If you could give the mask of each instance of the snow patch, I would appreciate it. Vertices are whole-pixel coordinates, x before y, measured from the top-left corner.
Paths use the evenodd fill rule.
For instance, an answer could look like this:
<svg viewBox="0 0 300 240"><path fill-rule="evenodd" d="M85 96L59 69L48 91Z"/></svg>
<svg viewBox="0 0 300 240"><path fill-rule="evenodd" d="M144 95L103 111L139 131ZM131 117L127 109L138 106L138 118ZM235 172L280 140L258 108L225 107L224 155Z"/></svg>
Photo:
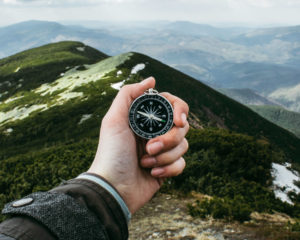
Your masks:
<svg viewBox="0 0 300 240"><path fill-rule="evenodd" d="M85 114L83 115L82 116L82 117L78 124L81 124L85 121L91 118L92 116L92 114Z"/></svg>
<svg viewBox="0 0 300 240"><path fill-rule="evenodd" d="M61 73L60 75L62 78L65 74L66 73Z"/></svg>
<svg viewBox="0 0 300 240"><path fill-rule="evenodd" d="M12 85L11 82L7 81L3 82L6 84L7 84L8 88L9 87Z"/></svg>
<svg viewBox="0 0 300 240"><path fill-rule="evenodd" d="M122 74L122 71L120 69L117 73L117 77L118 76Z"/></svg>
<svg viewBox="0 0 300 240"><path fill-rule="evenodd" d="M0 92L0 97L4 96L4 95L8 94L8 91L5 92L1 93Z"/></svg>
<svg viewBox="0 0 300 240"><path fill-rule="evenodd" d="M64 102L70 99L76 98L79 97L83 97L83 93L81 92L63 92L59 94L58 102L59 100L59 102L62 101Z"/></svg>
<svg viewBox="0 0 300 240"><path fill-rule="evenodd" d="M37 93L39 93L43 96L54 93L55 91L64 90L67 92L70 92L77 87L87 84L91 82L95 82L103 79L106 74L116 69L117 65L118 66L130 57L133 54L125 54L114 57L109 58L95 64L89 65L84 65L88 70L80 71L76 70L78 66L71 69L66 72L64 76L58 79L50 84L44 84L34 91Z"/></svg>
<svg viewBox="0 0 300 240"><path fill-rule="evenodd" d="M12 133L13 131L13 129L11 128L9 128L4 131L7 133Z"/></svg>
<svg viewBox="0 0 300 240"><path fill-rule="evenodd" d="M123 85L124 85L125 81L125 80L122 81L117 83L111 84L111 87L117 90L120 90Z"/></svg>
<svg viewBox="0 0 300 240"><path fill-rule="evenodd" d="M132 68L131 73L132 74L137 74L137 73L145 68L145 64L143 63L139 63L141 64L138 64Z"/></svg>
<svg viewBox="0 0 300 240"><path fill-rule="evenodd" d="M18 67L14 72L16 73L20 71L19 70L22 68Z"/></svg>
<svg viewBox="0 0 300 240"><path fill-rule="evenodd" d="M10 102L12 102L16 100L24 97L25 96L18 96L20 97L10 98L3 102L6 104Z"/></svg>
<svg viewBox="0 0 300 240"><path fill-rule="evenodd" d="M7 112L0 112L0 125L2 125L2 123L8 120L13 121L26 118L27 117L33 112L37 110L46 110L47 108L47 104L42 104L38 105L33 105L28 108L24 107L20 108L21 107L15 107L14 109Z"/></svg>
<svg viewBox="0 0 300 240"><path fill-rule="evenodd" d="M84 52L85 51L85 47L77 47L76 49L79 51Z"/></svg>
<svg viewBox="0 0 300 240"><path fill-rule="evenodd" d="M300 193L300 189L294 184L294 181L299 181L300 179L298 175L298 173L295 173L287 169L287 166L290 166L289 163L286 163L285 166L275 163L272 163L272 170L271 172L274 179L273 181L274 189L275 196L281 200L281 201L286 202L290 204L293 204L291 200L289 198L287 194L289 191L293 191L297 194Z"/></svg>

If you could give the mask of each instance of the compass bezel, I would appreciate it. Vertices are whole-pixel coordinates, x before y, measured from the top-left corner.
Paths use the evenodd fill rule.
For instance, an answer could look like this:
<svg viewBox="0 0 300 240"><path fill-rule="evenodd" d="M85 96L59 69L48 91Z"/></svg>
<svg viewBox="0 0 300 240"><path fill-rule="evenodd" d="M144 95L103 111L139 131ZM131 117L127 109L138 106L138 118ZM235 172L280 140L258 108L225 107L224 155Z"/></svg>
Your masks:
<svg viewBox="0 0 300 240"><path fill-rule="evenodd" d="M144 138L145 139L151 139L164 134L168 132L173 126L173 116L174 118L173 108L171 104L166 98L159 94L152 94L147 93L140 96L134 100L130 107L129 112L129 124L134 133L140 137ZM163 128L157 132L152 133L150 132L145 132L144 130L140 129L136 121L135 120L135 115L137 110L140 105L141 104L145 102L150 100L157 101L165 108L168 115L167 118L167 122Z"/></svg>

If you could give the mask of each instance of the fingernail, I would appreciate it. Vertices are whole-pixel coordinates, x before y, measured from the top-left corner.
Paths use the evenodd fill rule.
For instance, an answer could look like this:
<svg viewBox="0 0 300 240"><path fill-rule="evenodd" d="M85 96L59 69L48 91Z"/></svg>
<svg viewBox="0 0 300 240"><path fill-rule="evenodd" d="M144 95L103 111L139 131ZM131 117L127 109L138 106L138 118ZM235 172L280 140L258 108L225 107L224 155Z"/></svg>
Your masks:
<svg viewBox="0 0 300 240"><path fill-rule="evenodd" d="M157 162L155 158L153 157L148 157L143 159L142 160L142 165L145 167L153 167L156 163Z"/></svg>
<svg viewBox="0 0 300 240"><path fill-rule="evenodd" d="M156 176L157 177L163 174L165 171L163 168L154 168L153 170L152 168L151 174L152 176Z"/></svg>
<svg viewBox="0 0 300 240"><path fill-rule="evenodd" d="M182 112L181 117L183 124L186 124L187 118L186 114L184 112L183 114Z"/></svg>
<svg viewBox="0 0 300 240"><path fill-rule="evenodd" d="M151 155L153 155L159 152L163 147L163 146L162 142L155 142L151 144L147 147L148 154L149 153Z"/></svg>

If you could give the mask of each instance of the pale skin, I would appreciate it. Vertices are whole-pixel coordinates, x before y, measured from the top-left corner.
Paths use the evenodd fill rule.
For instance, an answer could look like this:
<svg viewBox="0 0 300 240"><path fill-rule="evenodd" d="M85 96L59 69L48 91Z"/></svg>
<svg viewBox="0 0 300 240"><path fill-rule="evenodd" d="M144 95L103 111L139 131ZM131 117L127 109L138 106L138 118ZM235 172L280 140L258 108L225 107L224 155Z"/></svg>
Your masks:
<svg viewBox="0 0 300 240"><path fill-rule="evenodd" d="M115 187L123 198L132 214L148 202L159 189L164 179L179 175L185 167L185 161L182 156L188 150L188 143L185 137L189 129L189 125L187 119L189 109L187 104L179 98L169 93L160 93L170 101L174 109L174 126L170 131L163 135L150 140L147 142L135 136L128 124L128 112L132 102L149 88L155 88L155 79L150 77L139 83L128 85L122 87L102 121L99 143L95 158L88 172L97 174L103 177Z"/></svg>

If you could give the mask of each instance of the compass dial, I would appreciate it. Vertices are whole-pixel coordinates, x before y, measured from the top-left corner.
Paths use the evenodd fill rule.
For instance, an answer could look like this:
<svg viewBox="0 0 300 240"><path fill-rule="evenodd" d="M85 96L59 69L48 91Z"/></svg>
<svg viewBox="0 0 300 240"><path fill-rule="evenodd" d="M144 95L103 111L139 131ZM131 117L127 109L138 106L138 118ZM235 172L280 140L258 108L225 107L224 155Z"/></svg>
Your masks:
<svg viewBox="0 0 300 240"><path fill-rule="evenodd" d="M160 95L156 94L144 94L135 100L132 104L129 111L129 122L130 126L135 133L139 136L146 139L150 139L164 134L172 128L173 124L173 111L172 106L167 99Z"/></svg>

